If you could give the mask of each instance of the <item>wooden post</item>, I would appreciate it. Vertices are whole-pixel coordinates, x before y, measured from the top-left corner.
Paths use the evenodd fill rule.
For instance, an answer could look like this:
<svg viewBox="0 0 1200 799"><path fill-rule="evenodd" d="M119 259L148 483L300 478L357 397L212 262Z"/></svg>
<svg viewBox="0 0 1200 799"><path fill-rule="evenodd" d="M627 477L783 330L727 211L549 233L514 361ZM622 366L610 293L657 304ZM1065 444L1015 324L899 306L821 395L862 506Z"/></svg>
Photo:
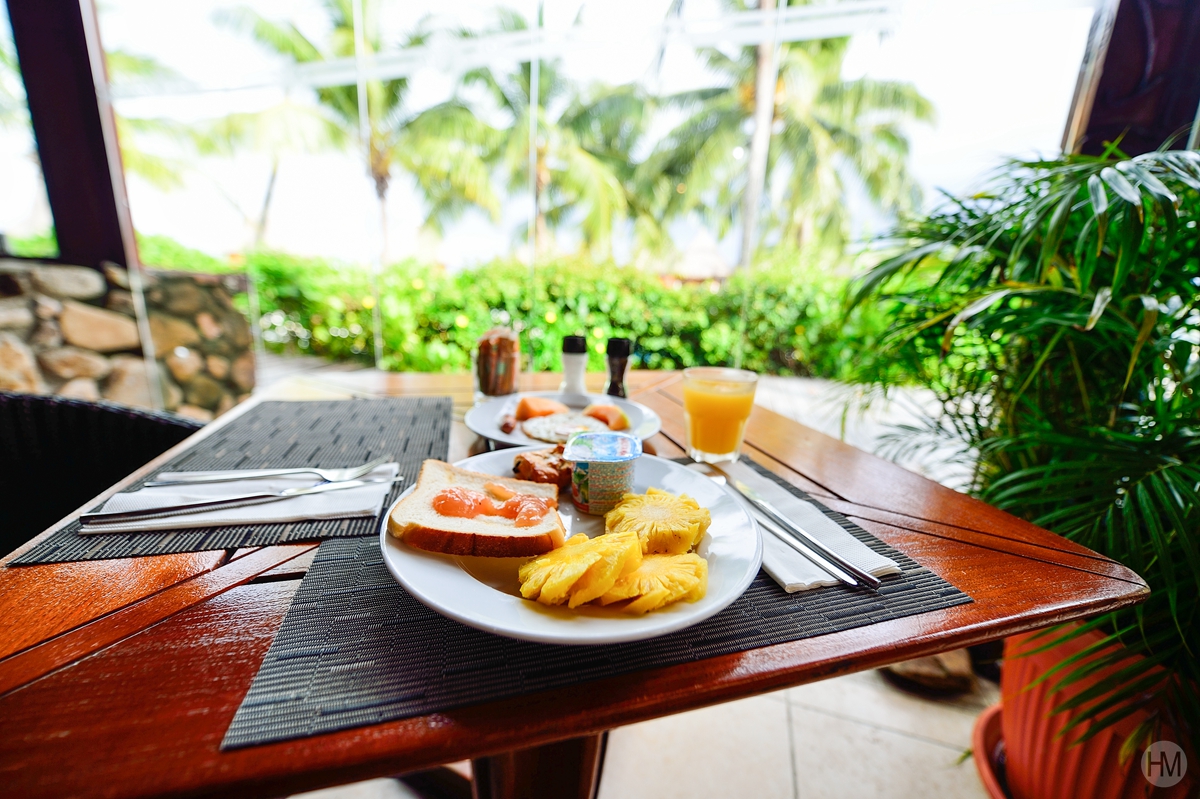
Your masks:
<svg viewBox="0 0 1200 799"><path fill-rule="evenodd" d="M50 208L54 219L61 261L100 269L105 260L128 268L131 259L132 231L115 132L115 125L103 80L103 55L89 48L89 41L99 46L94 11L86 16L80 0L8 0L9 15ZM97 85L97 64L102 84Z"/></svg>
<svg viewBox="0 0 1200 799"><path fill-rule="evenodd" d="M1120 149L1131 156L1154 150L1174 134L1182 134L1172 146L1177 149L1187 146L1189 129L1196 124L1200 93L1200 3L1163 0L1121 0L1113 13L1116 0L1106 0L1099 8L1064 140L1063 151L1099 154L1108 142L1120 139ZM1097 69L1088 67L1098 60L1103 64Z"/></svg>

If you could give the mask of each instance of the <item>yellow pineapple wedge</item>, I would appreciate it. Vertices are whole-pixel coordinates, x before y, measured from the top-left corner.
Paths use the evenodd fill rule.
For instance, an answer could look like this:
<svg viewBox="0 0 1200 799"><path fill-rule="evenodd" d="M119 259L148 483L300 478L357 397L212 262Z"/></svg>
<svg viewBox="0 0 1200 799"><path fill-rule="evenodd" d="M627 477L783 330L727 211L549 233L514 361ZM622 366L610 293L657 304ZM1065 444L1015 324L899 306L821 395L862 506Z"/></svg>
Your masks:
<svg viewBox="0 0 1200 799"><path fill-rule="evenodd" d="M611 589L600 597L600 604L606 605L625 600L633 600L621 609L628 613L641 614L664 607L679 600L696 601L705 595L707 588L707 560L693 553L676 555L646 555L636 569L618 579Z"/></svg>
<svg viewBox="0 0 1200 799"><path fill-rule="evenodd" d="M645 494L626 494L618 505L606 514L605 522L608 533L632 531L636 533L641 541L643 554L663 554L674 555L688 552L698 543L708 529L711 519L708 509L700 507L696 501L685 494L676 495L650 487Z"/></svg>
<svg viewBox="0 0 1200 799"><path fill-rule="evenodd" d="M560 548L524 564L519 571L522 596L549 605L568 604L571 609L597 598L610 590L620 577L636 569L642 560L640 542L634 533L603 535L591 540L584 534L575 535Z"/></svg>

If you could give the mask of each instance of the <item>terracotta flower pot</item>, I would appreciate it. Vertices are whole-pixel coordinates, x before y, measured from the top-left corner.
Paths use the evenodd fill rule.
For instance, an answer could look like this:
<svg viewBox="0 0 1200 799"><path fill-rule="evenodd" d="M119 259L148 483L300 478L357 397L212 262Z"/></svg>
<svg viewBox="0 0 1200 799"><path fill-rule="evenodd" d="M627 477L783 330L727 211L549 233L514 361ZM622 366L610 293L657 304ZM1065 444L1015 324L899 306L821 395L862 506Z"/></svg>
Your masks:
<svg viewBox="0 0 1200 799"><path fill-rule="evenodd" d="M1080 745L1072 745L1076 731L1057 737L1068 721L1069 713L1048 715L1052 708L1108 676L1112 670L1100 671L1058 693L1049 690L1054 678L1030 688L1035 679L1064 659L1099 641L1103 636L1097 630L1036 655L1017 656L1047 642L1045 637L1031 642L1032 633L1007 639L1001 685L1003 714L1001 725L1005 743L1007 788L1014 799L1184 799L1196 789L1196 773L1200 765L1192 762L1186 779L1171 788L1155 788L1143 776L1138 755L1121 764L1119 754L1123 741L1147 715L1135 712Z"/></svg>

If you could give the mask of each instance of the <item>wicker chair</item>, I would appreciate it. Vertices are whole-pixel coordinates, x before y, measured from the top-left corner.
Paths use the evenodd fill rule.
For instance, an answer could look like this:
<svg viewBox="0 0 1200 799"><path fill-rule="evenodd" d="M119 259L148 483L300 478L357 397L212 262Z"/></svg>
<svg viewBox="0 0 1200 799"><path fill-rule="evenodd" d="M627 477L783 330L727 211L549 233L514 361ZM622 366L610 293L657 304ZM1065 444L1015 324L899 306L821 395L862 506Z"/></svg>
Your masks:
<svg viewBox="0 0 1200 799"><path fill-rule="evenodd" d="M173 415L110 404L0 391L0 509L0 555L7 554L128 474L192 434L201 424Z"/></svg>

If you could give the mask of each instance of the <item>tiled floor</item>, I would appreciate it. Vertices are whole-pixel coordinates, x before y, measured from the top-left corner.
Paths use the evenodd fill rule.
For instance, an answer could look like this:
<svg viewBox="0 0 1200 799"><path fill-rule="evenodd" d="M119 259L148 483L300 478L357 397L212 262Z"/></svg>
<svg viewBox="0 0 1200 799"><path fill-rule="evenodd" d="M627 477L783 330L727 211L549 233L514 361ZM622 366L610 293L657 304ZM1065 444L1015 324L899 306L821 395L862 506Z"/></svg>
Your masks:
<svg viewBox="0 0 1200 799"><path fill-rule="evenodd" d="M906 799L919 796L987 799L971 758L964 759L976 715L998 699L996 685L984 681L975 693L953 700L933 700L909 695L891 686L875 671L838 678L620 728L610 733L599 799L727 799L740 796L761 799ZM375 780L303 795L304 799L408 799L415 795L395 780Z"/></svg>
<svg viewBox="0 0 1200 799"><path fill-rule="evenodd" d="M765 799L832 799L851 796L865 799L920 796L987 799L971 759L959 762L970 743L971 728L978 712L996 699L996 686L984 683L975 694L953 701L933 701L900 693L874 671L839 678L626 727L612 732L600 792L601 799L714 799L721 797L761 797Z"/></svg>
<svg viewBox="0 0 1200 799"><path fill-rule="evenodd" d="M760 799L885 799L917 796L986 799L973 762L962 755L969 749L972 726L980 711L998 700L997 686L983 681L975 693L955 700L932 700L900 692L875 671L838 678L625 727L611 732L600 789L600 799L726 799L733 796ZM890 402L874 402L866 412L843 413L855 390L825 381L795 378L763 378L755 402L869 451L877 451L890 423L911 423L933 398L913 391ZM395 780L376 780L302 795L307 799L408 799L415 795ZM969 467L946 463L946 452L936 452L903 465L949 485L961 485ZM290 364L271 362L267 370L271 379L287 374ZM301 372L320 366L306 359Z"/></svg>

